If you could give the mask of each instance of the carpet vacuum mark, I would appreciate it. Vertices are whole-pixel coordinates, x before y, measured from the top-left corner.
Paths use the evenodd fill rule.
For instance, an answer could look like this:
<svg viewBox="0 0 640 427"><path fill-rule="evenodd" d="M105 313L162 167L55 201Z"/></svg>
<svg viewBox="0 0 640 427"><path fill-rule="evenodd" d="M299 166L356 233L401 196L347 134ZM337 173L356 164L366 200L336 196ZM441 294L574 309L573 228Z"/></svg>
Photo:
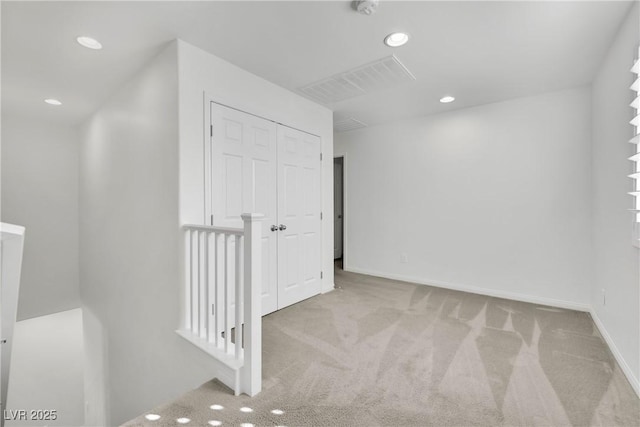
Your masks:
<svg viewBox="0 0 640 427"><path fill-rule="evenodd" d="M337 270L335 291L309 299L263 318L263 390L257 397L234 396L230 390L215 379L173 401L148 411L161 417L154 421L146 419L145 414L128 422L125 426L176 426L178 418L189 418L189 425L379 426L401 426L587 426L640 426L640 403L588 314L361 275ZM239 408L251 408L252 412L243 412Z"/></svg>

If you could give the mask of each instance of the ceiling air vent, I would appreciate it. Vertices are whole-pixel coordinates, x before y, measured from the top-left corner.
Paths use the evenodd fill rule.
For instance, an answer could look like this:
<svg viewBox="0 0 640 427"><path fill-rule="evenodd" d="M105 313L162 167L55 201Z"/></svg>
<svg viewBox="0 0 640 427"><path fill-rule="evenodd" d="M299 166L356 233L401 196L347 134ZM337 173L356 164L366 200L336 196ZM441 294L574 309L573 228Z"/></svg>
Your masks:
<svg viewBox="0 0 640 427"><path fill-rule="evenodd" d="M341 132L353 130L368 126L366 124L356 119L352 118L346 119L334 122L334 132Z"/></svg>
<svg viewBox="0 0 640 427"><path fill-rule="evenodd" d="M318 81L297 89L301 94L317 102L324 104L330 104L378 90L384 89L415 80L413 75L395 56L392 55Z"/></svg>

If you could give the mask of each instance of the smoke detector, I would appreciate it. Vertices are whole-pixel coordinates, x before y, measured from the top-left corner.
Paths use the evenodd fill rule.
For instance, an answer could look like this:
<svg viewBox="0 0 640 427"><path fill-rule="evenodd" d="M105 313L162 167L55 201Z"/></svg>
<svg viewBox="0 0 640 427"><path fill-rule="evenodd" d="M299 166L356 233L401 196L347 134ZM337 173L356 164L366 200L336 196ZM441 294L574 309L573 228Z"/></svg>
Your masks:
<svg viewBox="0 0 640 427"><path fill-rule="evenodd" d="M357 11L363 14L367 15L371 15L376 12L377 8L378 8L379 0L357 0L356 5Z"/></svg>

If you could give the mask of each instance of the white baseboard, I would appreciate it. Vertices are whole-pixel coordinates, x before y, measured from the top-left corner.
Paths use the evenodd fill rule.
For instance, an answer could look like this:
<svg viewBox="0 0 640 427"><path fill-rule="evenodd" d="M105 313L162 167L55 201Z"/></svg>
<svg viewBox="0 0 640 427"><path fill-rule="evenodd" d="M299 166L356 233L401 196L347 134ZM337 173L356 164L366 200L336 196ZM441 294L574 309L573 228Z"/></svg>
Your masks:
<svg viewBox="0 0 640 427"><path fill-rule="evenodd" d="M446 282L402 275L391 274L358 268L349 267L346 271L397 280L454 290L495 297L537 304L586 312L590 312L591 308L589 304L543 297L535 296L524 294L484 288L468 285L457 284Z"/></svg>
<svg viewBox="0 0 640 427"><path fill-rule="evenodd" d="M630 384L640 399L640 383L633 373L617 347L615 343L604 326L604 325L593 308L591 308L590 313L593 320L600 333L607 344Z"/></svg>
<svg viewBox="0 0 640 427"><path fill-rule="evenodd" d="M593 308L588 304L522 294L483 288L473 286L456 284L434 280L426 280L422 278L385 273L359 268L345 267L345 271L375 276L395 280L397 280L454 290L495 297L537 304L586 312L590 313L593 320L633 389L640 399L640 383L633 373Z"/></svg>

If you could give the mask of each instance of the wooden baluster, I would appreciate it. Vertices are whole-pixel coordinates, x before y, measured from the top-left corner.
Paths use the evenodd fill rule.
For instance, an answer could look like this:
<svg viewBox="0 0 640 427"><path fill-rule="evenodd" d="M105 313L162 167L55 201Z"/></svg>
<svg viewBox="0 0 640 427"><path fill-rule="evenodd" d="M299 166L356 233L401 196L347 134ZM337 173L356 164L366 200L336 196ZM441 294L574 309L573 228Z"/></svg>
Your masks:
<svg viewBox="0 0 640 427"><path fill-rule="evenodd" d="M215 239L216 252L215 267L216 272L215 279L215 343L217 348L223 348L224 346L223 340L221 335L224 330L224 315L225 311L224 288L224 276L225 272L224 265L224 234L220 233L217 233Z"/></svg>
<svg viewBox="0 0 640 427"><path fill-rule="evenodd" d="M206 328L208 315L207 304L208 297L207 292L207 276L206 271L207 263L206 240L206 232L202 230L199 234L198 244L199 246L199 330L201 338L206 338L207 334Z"/></svg>
<svg viewBox="0 0 640 427"><path fill-rule="evenodd" d="M243 325L243 304L244 306L242 283L242 250L242 236L236 234L235 239L235 306L235 359L241 359L242 355L242 345L243 339L242 335Z"/></svg>
<svg viewBox="0 0 640 427"><path fill-rule="evenodd" d="M229 281L230 283L229 254L229 249L230 235L225 233L224 240L224 251L225 255L224 264L224 269L225 273L224 278L224 307L225 311L224 316L224 351L228 354L231 350L231 319L232 321L231 312L231 295Z"/></svg>
<svg viewBox="0 0 640 427"><path fill-rule="evenodd" d="M199 256L198 249L198 231L194 229L191 233L191 266L190 264L191 272L191 311L192 315L191 322L191 329L194 334L198 334L199 332L199 289L198 276L199 272L198 263Z"/></svg>
<svg viewBox="0 0 640 427"><path fill-rule="evenodd" d="M184 299L183 303L184 309L184 329L192 330L191 321L192 321L191 297L191 283L192 279L191 274L191 230L187 229L184 234L185 238L184 245L185 260L184 265L185 280L184 285Z"/></svg>
<svg viewBox="0 0 640 427"><path fill-rule="evenodd" d="M209 231L206 236L206 245L207 259L206 263L207 279L207 303L206 307L207 329L207 342L213 342L215 334L215 314L213 310L214 308L215 294L215 278L216 274L215 265L215 256L216 252L215 247L215 233Z"/></svg>

